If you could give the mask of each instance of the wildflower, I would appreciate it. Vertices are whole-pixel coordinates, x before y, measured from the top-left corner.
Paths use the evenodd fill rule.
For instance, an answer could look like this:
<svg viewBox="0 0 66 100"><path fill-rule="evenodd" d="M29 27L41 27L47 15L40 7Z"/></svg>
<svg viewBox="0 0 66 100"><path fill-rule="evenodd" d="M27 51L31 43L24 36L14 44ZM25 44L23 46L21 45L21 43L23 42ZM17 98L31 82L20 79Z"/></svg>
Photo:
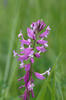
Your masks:
<svg viewBox="0 0 66 100"><path fill-rule="evenodd" d="M37 44L41 44L44 45L49 42L45 40L39 40L38 39Z"/></svg>
<svg viewBox="0 0 66 100"><path fill-rule="evenodd" d="M40 53L38 52L37 54L36 52L34 56L38 58L40 58Z"/></svg>
<svg viewBox="0 0 66 100"><path fill-rule="evenodd" d="M25 67L25 71L29 71L30 69L30 64L26 64Z"/></svg>
<svg viewBox="0 0 66 100"><path fill-rule="evenodd" d="M49 31L51 30L50 26L47 26L46 30Z"/></svg>
<svg viewBox="0 0 66 100"><path fill-rule="evenodd" d="M35 33L37 30L39 32L44 29L44 27L47 25L41 20L36 21L38 22L33 22L31 25L31 27Z"/></svg>
<svg viewBox="0 0 66 100"><path fill-rule="evenodd" d="M28 37L34 40L36 39L35 35L32 29L28 28L27 29Z"/></svg>
<svg viewBox="0 0 66 100"><path fill-rule="evenodd" d="M36 86L32 83L30 82L32 81L29 81L27 87L28 87L28 91L31 92L33 99L34 97L33 87Z"/></svg>
<svg viewBox="0 0 66 100"><path fill-rule="evenodd" d="M42 47L38 46L36 47L37 51L46 52L46 48L45 50L44 46L40 46Z"/></svg>
<svg viewBox="0 0 66 100"><path fill-rule="evenodd" d="M17 54L14 49L13 52L14 56L18 55Z"/></svg>
<svg viewBox="0 0 66 100"><path fill-rule="evenodd" d="M35 72L35 76L39 79L41 80L45 79L45 77L39 73L37 72Z"/></svg>
<svg viewBox="0 0 66 100"><path fill-rule="evenodd" d="M22 61L19 68L21 68L19 69L24 68L24 63Z"/></svg>
<svg viewBox="0 0 66 100"><path fill-rule="evenodd" d="M48 26L45 31L46 32L41 33L39 37L43 38L46 37L48 36L46 35L48 35L50 30L51 30L50 26Z"/></svg>
<svg viewBox="0 0 66 100"><path fill-rule="evenodd" d="M19 35L18 33L18 38L21 37L23 38L23 35L21 29Z"/></svg>
<svg viewBox="0 0 66 100"><path fill-rule="evenodd" d="M30 60L33 65L34 61L33 56Z"/></svg>
<svg viewBox="0 0 66 100"><path fill-rule="evenodd" d="M33 90L34 85L33 82L32 84L30 80L28 83L28 87L27 85L29 91Z"/></svg>
<svg viewBox="0 0 66 100"><path fill-rule="evenodd" d="M18 39L19 38L21 37L20 42L21 43L20 50L19 54L15 52L15 49L13 52L14 56L18 56L18 59L16 59L20 62L19 69L24 68L25 70L25 75L18 79L18 81L19 81L23 80L25 83L25 84L20 86L19 89L24 88L25 88L24 94L19 97L24 99L22 100L29 100L30 94L31 93L33 98L34 96L35 98L33 88L35 87L34 83L34 79L32 78L33 72L34 74L35 75L37 79L44 80L45 78L44 74L45 75L46 73L49 77L50 73L50 70L52 69L48 68L50 69L45 72L41 74L37 72L34 72L33 69L33 64L35 61L34 62L34 57L39 58L40 58L42 52L43 53L47 51L46 48L47 46L48 48L48 40L47 42L44 38L48 36L50 29L51 31L50 26L47 26L48 27L44 30L46 31L44 32L39 35L38 33L44 29L46 27L46 25L43 20L38 20L37 22L33 22L31 25L31 28L27 28L27 34L28 38L26 41L26 38L25 40L21 31L20 32L18 35ZM38 39L37 37L39 37L39 41ZM36 43L37 45L37 46L35 45Z"/></svg>
<svg viewBox="0 0 66 100"><path fill-rule="evenodd" d="M20 40L21 44L22 45L27 44L25 45L30 45L31 41L30 43L29 38L28 40L22 39L24 40Z"/></svg>

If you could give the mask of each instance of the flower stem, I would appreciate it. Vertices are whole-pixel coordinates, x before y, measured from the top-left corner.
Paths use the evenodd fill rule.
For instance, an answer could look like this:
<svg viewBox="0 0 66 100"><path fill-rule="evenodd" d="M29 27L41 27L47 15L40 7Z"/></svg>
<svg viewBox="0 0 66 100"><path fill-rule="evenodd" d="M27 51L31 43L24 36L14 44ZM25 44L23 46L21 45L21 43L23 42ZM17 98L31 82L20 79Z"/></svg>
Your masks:
<svg viewBox="0 0 66 100"><path fill-rule="evenodd" d="M30 63L31 66L30 71L30 81L32 77L32 69L33 71L31 60ZM33 51L35 47L35 45L36 39L35 41L34 39L33 44Z"/></svg>

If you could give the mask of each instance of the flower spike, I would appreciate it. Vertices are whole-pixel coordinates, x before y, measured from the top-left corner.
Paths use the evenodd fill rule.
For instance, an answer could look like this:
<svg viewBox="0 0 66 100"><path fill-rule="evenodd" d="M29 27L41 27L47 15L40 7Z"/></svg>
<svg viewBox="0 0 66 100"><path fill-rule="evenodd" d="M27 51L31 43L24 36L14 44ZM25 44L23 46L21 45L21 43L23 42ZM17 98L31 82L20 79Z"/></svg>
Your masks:
<svg viewBox="0 0 66 100"><path fill-rule="evenodd" d="M40 58L41 57L41 53L45 53L47 51L46 47L48 47L48 41L45 40L45 39L48 35L51 29L50 26L46 26L48 27L46 28L45 29L46 25L43 20L39 20L37 21L32 23L30 28L27 28L27 33L28 39L26 40L23 36L22 31L20 31L19 35L18 33L18 38L20 38L21 36L20 43L21 45L19 49L20 50L19 54L15 52L17 51L13 50L14 57L18 56L16 57L18 57L17 62L18 60L20 64L19 65L19 69L22 69L22 67L25 71L25 75L17 80L20 81L24 81L25 84L22 85L18 88L21 89L24 87L25 88L24 93L24 94L19 97L22 98L24 100L29 100L30 96L31 93L33 99L35 97L34 94L34 90L33 88L35 87L34 82L33 76L34 74L36 78L41 80L45 80L45 76L43 75L47 74L49 77L51 69L52 68L48 68L50 69L41 74L37 72L34 72L33 67L33 63L35 62L35 58L34 60L35 56L36 58ZM40 33L44 28L45 30L44 32L40 34Z"/></svg>

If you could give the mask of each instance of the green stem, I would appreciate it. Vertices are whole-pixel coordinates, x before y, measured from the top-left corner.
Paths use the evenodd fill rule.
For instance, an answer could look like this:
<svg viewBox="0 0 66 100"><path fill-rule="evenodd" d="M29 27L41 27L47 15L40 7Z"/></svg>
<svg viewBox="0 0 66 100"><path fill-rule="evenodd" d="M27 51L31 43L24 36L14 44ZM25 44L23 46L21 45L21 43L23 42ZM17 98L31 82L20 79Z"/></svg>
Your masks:
<svg viewBox="0 0 66 100"><path fill-rule="evenodd" d="M29 79L30 81L32 79L32 75L33 69L31 61L30 60L30 64L31 68L30 66L30 70L29 74L30 72ZM35 48L35 44L37 39L35 40L33 42L33 51ZM27 100L29 100L28 97ZM35 37L37 38L37 36Z"/></svg>
<svg viewBox="0 0 66 100"><path fill-rule="evenodd" d="M31 69L30 67L30 80L31 80L33 68L32 69L32 64L30 60ZM33 42L33 51L35 49L35 45L36 41L35 39ZM36 37L37 39L37 36Z"/></svg>

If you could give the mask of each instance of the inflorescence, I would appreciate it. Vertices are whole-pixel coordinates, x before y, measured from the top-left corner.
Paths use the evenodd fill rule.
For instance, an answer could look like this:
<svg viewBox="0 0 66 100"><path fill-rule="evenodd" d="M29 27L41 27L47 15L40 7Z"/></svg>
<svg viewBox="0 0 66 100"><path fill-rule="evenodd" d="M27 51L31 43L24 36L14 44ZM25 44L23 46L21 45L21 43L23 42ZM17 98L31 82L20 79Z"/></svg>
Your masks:
<svg viewBox="0 0 66 100"><path fill-rule="evenodd" d="M18 38L22 38L20 40L21 45L20 47L20 51L19 55L18 53L16 53L15 49L13 52L14 56L18 56L18 60L20 63L19 69L20 67L20 69L24 68L25 70L25 75L17 80L19 81L24 80L25 84L19 87L19 88L23 88L24 87L25 89L24 94L19 97L23 98L25 100L29 100L30 93L31 93L33 98L34 96L34 94L33 89L35 85L34 86L34 81L32 77L33 73L36 77L37 78L41 80L44 80L45 79L44 75L46 74L49 75L50 73L51 68L45 72L41 74L37 72L34 72L33 69L34 57L39 58L40 58L40 54L45 52L47 51L46 49L48 46L48 41L44 40L46 39L48 35L50 30L51 30L49 26L46 27L46 24L42 21L44 20L38 20L37 22L33 22L30 27L31 28L27 28L27 33L28 37L27 41L26 38L25 40L21 31L20 32L18 35ZM43 33L39 33L44 29L45 27L45 31ZM28 61L29 63L26 62Z"/></svg>

